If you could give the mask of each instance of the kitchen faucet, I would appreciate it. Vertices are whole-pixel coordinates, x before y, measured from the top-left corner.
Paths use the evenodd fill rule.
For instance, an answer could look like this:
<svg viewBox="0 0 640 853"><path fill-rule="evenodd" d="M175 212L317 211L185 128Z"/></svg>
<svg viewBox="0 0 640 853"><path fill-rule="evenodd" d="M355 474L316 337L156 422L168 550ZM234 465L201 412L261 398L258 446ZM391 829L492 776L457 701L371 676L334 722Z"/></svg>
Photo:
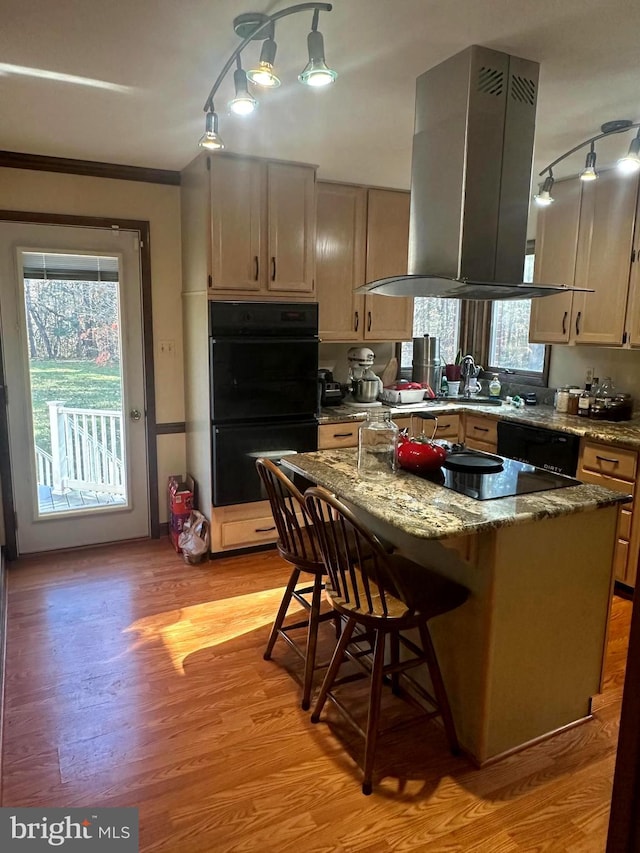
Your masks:
<svg viewBox="0 0 640 853"><path fill-rule="evenodd" d="M481 366L476 366L473 356L469 354L464 356L461 362L461 369L460 376L462 384L462 397L469 399L471 396L471 379L475 380L481 370Z"/></svg>

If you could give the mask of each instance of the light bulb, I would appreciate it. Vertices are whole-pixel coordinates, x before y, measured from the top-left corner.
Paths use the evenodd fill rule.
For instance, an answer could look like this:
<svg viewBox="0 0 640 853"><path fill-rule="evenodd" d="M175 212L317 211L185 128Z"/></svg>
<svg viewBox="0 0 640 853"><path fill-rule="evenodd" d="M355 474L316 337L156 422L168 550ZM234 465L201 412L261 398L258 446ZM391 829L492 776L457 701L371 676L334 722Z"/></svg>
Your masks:
<svg viewBox="0 0 640 853"><path fill-rule="evenodd" d="M586 155L585 168L580 173L580 179L586 182L596 180L598 177L595 167L596 159L596 154L592 143L591 151Z"/></svg>
<svg viewBox="0 0 640 853"><path fill-rule="evenodd" d="M252 113L257 106L257 102L249 92L247 86L247 76L242 68L237 68L234 73L235 96L228 104L229 110L237 115L243 116Z"/></svg>
<svg viewBox="0 0 640 853"><path fill-rule="evenodd" d="M338 75L335 71L329 68L326 64L324 56L324 44L322 34L316 30L312 30L307 36L308 46L309 62L299 76L299 79L303 84L314 87L321 87L326 86L334 82Z"/></svg>
<svg viewBox="0 0 640 853"><path fill-rule="evenodd" d="M207 150L216 151L224 149L224 143L218 132L218 115L212 110L207 113L206 120L206 127L205 132L199 141L198 146Z"/></svg>
<svg viewBox="0 0 640 853"><path fill-rule="evenodd" d="M555 201L554 200L550 193L554 183L554 179L552 175L549 175L545 180L538 194L534 196L537 206L548 206Z"/></svg>
<svg viewBox="0 0 640 853"><path fill-rule="evenodd" d="M275 88L280 86L281 82L277 76L273 73L273 68L270 63L260 62L258 68L247 72L247 77L253 84L268 88Z"/></svg>
<svg viewBox="0 0 640 853"><path fill-rule="evenodd" d="M631 141L628 152L623 158L619 159L617 165L619 170L625 174L633 174L640 170L640 130L639 134Z"/></svg>

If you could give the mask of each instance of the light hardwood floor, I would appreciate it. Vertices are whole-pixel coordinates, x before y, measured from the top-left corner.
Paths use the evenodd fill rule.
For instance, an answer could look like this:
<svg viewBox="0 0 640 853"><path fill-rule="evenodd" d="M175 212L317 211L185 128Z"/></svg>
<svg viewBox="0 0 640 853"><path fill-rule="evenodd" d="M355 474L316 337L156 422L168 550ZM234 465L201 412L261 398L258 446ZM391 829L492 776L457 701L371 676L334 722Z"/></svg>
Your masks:
<svg viewBox="0 0 640 853"><path fill-rule="evenodd" d="M312 724L298 705L300 660L279 641L272 662L261 659L269 628L289 572L274 550L190 567L162 540L22 560L10 569L6 701L2 804L14 806L139 806L142 850L178 853L307 853L470 852L553 851L559 853L601 853L605 846L631 604L618 598L613 602L605 692L595 700L596 719L480 771L448 753L443 733L433 724L394 735L394 750L380 743L378 769L383 776L368 799L360 793L360 775L351 756L359 754L357 743L345 750L340 725Z"/></svg>

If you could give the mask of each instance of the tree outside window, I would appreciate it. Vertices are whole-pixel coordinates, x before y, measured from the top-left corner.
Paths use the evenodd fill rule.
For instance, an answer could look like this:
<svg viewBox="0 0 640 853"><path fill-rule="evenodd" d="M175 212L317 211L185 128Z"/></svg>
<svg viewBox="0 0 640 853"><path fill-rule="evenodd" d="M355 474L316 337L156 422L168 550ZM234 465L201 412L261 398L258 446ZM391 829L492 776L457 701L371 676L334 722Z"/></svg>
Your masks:
<svg viewBox="0 0 640 853"><path fill-rule="evenodd" d="M489 360L491 367L495 369L542 374L544 369L545 344L532 344L528 342L531 307L531 299L527 300L499 301L493 303L492 309ZM524 274L523 278L524 282L531 282L533 278L534 256L531 252L525 256Z"/></svg>

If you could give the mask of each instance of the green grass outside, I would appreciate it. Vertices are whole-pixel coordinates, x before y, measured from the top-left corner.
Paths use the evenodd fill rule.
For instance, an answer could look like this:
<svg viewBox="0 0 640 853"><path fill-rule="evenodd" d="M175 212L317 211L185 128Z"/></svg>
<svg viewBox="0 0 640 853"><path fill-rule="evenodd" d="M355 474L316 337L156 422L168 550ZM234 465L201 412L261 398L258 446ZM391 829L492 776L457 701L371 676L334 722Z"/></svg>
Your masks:
<svg viewBox="0 0 640 853"><path fill-rule="evenodd" d="M120 365L98 366L94 361L48 360L31 360L30 364L34 429L36 445L51 453L48 401L64 401L65 405L70 407L103 409L119 411L121 407Z"/></svg>

